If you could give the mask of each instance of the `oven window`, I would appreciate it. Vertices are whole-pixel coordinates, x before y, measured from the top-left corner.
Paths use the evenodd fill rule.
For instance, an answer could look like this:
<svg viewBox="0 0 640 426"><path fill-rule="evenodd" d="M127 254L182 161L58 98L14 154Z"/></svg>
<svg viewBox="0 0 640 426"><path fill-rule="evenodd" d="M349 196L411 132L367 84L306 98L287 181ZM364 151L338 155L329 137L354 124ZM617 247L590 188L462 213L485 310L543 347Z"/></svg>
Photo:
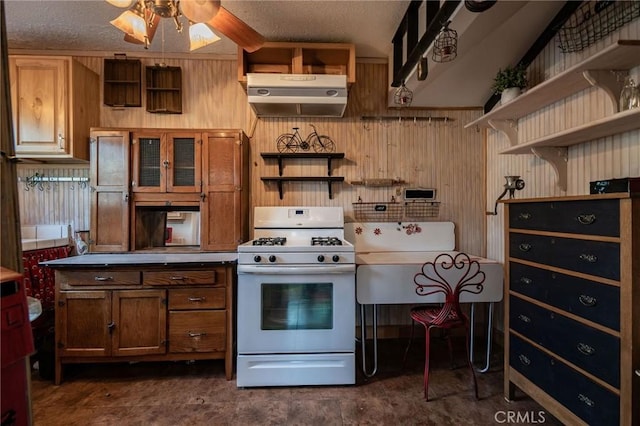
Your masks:
<svg viewBox="0 0 640 426"><path fill-rule="evenodd" d="M294 283L262 283L261 288L261 297L262 315L261 330L302 330L333 329L333 283L306 283L302 284Z"/></svg>

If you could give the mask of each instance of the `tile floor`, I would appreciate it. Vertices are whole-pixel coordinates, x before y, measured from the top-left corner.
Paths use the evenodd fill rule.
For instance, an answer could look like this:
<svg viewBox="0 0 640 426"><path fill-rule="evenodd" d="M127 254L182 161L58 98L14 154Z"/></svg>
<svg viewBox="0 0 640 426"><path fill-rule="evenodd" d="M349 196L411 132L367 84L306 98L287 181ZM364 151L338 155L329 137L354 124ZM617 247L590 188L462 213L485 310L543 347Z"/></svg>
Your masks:
<svg viewBox="0 0 640 426"><path fill-rule="evenodd" d="M479 425L505 424L505 411L512 411L531 416L543 412L544 424L553 425L561 424L526 395L519 393L517 400L508 403L503 399L502 386L501 353L495 353L490 372L477 375L480 401L473 399L471 376L467 367L451 369L445 340L432 342L432 368L430 377L429 402L424 402L422 388L424 351L419 341L415 341L404 369L402 363L406 340L385 340L380 343L380 369L373 378L365 379L358 367L356 386L273 387L237 389L235 380L225 381L222 361L158 363L66 365L63 383L59 387L39 377L37 369L32 376L32 405L35 426L84 425L320 425Z"/></svg>

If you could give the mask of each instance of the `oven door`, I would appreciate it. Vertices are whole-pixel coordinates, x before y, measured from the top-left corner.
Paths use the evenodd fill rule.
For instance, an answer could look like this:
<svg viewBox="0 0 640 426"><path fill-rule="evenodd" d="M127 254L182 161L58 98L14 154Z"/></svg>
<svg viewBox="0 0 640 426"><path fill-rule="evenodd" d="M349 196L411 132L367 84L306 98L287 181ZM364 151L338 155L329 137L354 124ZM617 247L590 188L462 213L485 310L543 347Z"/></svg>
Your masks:
<svg viewBox="0 0 640 426"><path fill-rule="evenodd" d="M325 266L309 265L283 266L267 265L238 265L238 354L306 353L353 352L355 348L355 265L329 265Z"/></svg>

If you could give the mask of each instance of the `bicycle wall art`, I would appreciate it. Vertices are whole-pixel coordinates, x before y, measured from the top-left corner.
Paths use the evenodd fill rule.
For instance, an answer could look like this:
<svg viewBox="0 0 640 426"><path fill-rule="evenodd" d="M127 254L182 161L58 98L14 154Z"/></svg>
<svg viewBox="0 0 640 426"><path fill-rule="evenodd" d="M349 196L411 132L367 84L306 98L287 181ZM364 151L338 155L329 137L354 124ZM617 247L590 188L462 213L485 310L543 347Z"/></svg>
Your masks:
<svg viewBox="0 0 640 426"><path fill-rule="evenodd" d="M328 136L319 134L316 128L313 124L309 124L313 130L304 140L299 132L299 127L292 127L293 133L285 133L280 135L277 139L277 148L280 153L295 153L300 151L298 150L308 151L312 148L314 152L321 153L329 153L335 151L335 142Z"/></svg>

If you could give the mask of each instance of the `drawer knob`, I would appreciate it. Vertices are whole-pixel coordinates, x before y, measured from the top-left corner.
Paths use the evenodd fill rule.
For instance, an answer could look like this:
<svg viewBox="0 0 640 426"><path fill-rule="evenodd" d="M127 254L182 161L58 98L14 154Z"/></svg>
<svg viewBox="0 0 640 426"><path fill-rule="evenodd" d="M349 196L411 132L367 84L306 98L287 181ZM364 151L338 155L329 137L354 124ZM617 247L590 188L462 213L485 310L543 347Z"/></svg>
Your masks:
<svg viewBox="0 0 640 426"><path fill-rule="evenodd" d="M586 225L590 225L594 223L597 217L593 214L579 214L577 217L578 222L581 224Z"/></svg>
<svg viewBox="0 0 640 426"><path fill-rule="evenodd" d="M532 247L531 244L526 243L522 243L518 246L521 251L526 252L530 251Z"/></svg>
<svg viewBox="0 0 640 426"><path fill-rule="evenodd" d="M203 302L207 299L204 297L188 297L188 301L193 302Z"/></svg>
<svg viewBox="0 0 640 426"><path fill-rule="evenodd" d="M192 332L188 332L188 336L191 338L198 338L206 336L206 333L204 332L196 333Z"/></svg>
<svg viewBox="0 0 640 426"><path fill-rule="evenodd" d="M522 314L519 314L518 317L520 320L526 323L530 323L531 321L531 319L529 317Z"/></svg>
<svg viewBox="0 0 640 426"><path fill-rule="evenodd" d="M94 279L96 281L102 282L107 281L113 281L113 277L109 276L110 277L105 277L95 276Z"/></svg>
<svg viewBox="0 0 640 426"><path fill-rule="evenodd" d="M589 345L581 342L577 344L577 348L582 354L590 356L595 354L595 348L594 348Z"/></svg>
<svg viewBox="0 0 640 426"><path fill-rule="evenodd" d="M592 254L581 254L579 257L580 259L589 263L596 263L597 261L597 256Z"/></svg>
<svg viewBox="0 0 640 426"><path fill-rule="evenodd" d="M532 215L529 213L525 212L521 212L518 216L518 218L523 220L527 220L531 219Z"/></svg>
<svg viewBox="0 0 640 426"><path fill-rule="evenodd" d="M595 402L583 394L581 393L579 394L578 395L578 399L582 402L590 407L594 407L595 406Z"/></svg>
<svg viewBox="0 0 640 426"><path fill-rule="evenodd" d="M578 298L581 304L588 307L592 307L596 305L597 299L594 297L582 294Z"/></svg>
<svg viewBox="0 0 640 426"><path fill-rule="evenodd" d="M531 362L529 358L522 354L521 353L518 357L519 361L524 365L530 365Z"/></svg>
<svg viewBox="0 0 640 426"><path fill-rule="evenodd" d="M521 277L519 281L523 284L528 285L532 284L533 282L533 280L527 277Z"/></svg>

